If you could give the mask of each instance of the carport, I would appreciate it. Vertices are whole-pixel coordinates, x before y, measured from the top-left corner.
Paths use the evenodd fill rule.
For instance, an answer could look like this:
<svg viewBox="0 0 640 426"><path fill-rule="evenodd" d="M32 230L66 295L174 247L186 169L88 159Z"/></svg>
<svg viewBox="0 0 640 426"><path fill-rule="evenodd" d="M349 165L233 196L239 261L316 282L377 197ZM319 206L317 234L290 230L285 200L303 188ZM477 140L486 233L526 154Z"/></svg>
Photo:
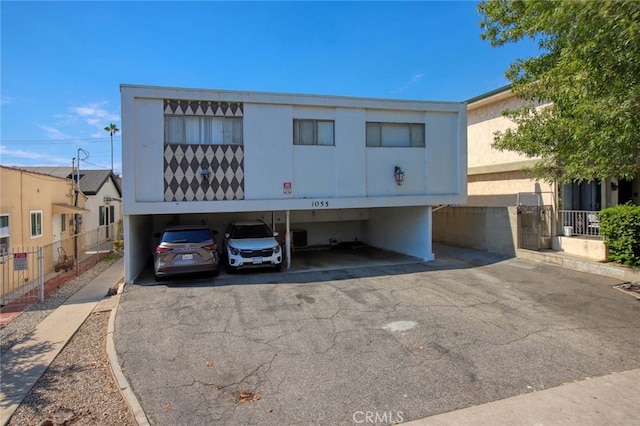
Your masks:
<svg viewBox="0 0 640 426"><path fill-rule="evenodd" d="M431 205L464 203L466 199L466 110L464 103L413 101L172 88L122 85L121 89L123 140L123 199L125 242L125 279L131 283L145 266L155 247L153 235L169 224L205 224L216 231L219 246L230 221L262 219L283 236L281 240L288 265L295 261L296 252L345 244L364 244L429 261L433 259L431 243Z"/></svg>
<svg viewBox="0 0 640 426"><path fill-rule="evenodd" d="M325 268L331 268L327 261L340 266L339 253L349 253L339 249L344 248L363 252L367 247L378 248L387 252L394 264L407 262L406 256L393 256L394 252L398 254L408 251L412 245L418 250L423 246L425 227L416 221L416 208L405 207L380 211L376 209L361 209L290 211L247 212L183 214L133 216L128 219L136 223L130 238L130 246L135 241L148 247L142 251L148 253L147 260L151 256L157 243L156 235L165 227L180 224L203 224L215 231L215 238L220 250L226 229L231 221L262 220L278 233L284 253L286 269L300 269L295 267L297 258L303 255L301 269L307 269L304 265L319 263ZM395 230L392 235L381 236L378 244L375 239L379 233L371 232L381 228L380 220L388 222L387 228L393 229L393 223L408 224ZM404 253L415 260L431 260L414 254ZM388 219L389 214L405 219L391 223ZM380 255L376 254L371 260L372 264L380 264ZM367 255L358 260L357 266L365 266ZM393 250L393 243L403 248ZM326 251L332 251L332 256L327 256ZM412 210L414 219L409 215Z"/></svg>

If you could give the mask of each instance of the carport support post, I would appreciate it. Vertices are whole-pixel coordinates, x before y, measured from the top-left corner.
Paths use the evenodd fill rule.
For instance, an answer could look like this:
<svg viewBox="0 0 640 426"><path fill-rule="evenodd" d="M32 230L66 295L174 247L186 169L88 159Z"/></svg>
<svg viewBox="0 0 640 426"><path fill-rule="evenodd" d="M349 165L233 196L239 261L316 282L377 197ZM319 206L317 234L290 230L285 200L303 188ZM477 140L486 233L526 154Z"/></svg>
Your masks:
<svg viewBox="0 0 640 426"><path fill-rule="evenodd" d="M291 244L290 221L290 211L286 209L285 220L286 225L285 242L285 253L287 265L287 269L290 269L291 263Z"/></svg>

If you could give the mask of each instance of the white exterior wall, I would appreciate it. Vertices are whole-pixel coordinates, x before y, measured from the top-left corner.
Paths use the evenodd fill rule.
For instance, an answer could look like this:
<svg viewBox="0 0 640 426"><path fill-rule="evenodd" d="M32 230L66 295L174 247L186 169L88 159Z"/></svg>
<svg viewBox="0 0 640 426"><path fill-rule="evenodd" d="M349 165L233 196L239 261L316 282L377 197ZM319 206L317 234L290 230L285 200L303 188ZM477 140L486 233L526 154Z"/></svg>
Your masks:
<svg viewBox="0 0 640 426"><path fill-rule="evenodd" d="M87 200L84 207L92 212L83 214L83 224L82 229L86 231L89 230L96 230L99 226L99 206L106 206L104 207L114 206L114 225L122 218L122 201L111 201L109 205L103 200L107 197L113 199L121 199L121 196L112 180L108 179L96 195L87 196ZM116 230L114 227L114 233Z"/></svg>
<svg viewBox="0 0 640 426"><path fill-rule="evenodd" d="M203 219L219 232L220 239L229 220L262 217L271 224L271 212L275 212L277 230L284 225L284 211L291 210L292 229L305 228L310 245L327 244L332 237L339 241L359 239L371 244L428 260L433 259L431 244L431 205L466 203L467 186L466 105L458 103L405 101L304 95L296 95L130 86L122 86L123 171L124 183L123 191L125 223L125 240L132 240L132 232L141 233L136 227L146 215L161 215L145 226L146 238L163 227L172 215ZM164 99L242 103L243 135L243 169L244 183L242 199L209 201L165 201L164 164ZM366 147L366 121L412 123L425 123L426 147L417 148ZM293 146L293 119L321 119L334 121L334 146ZM138 260L127 260L125 269L126 279L132 280L141 265ZM133 257L137 250L149 248L137 234L129 255ZM393 175L395 166L400 166L405 173L403 185L397 185ZM286 181L292 184L291 194L284 194L283 185Z"/></svg>
<svg viewBox="0 0 640 426"><path fill-rule="evenodd" d="M294 95L288 95L122 86L123 175L127 183L123 189L124 214L186 213L220 211L228 212L312 209L311 200L331 198L335 208L345 208L462 203L466 202L466 107L460 103L438 103ZM164 126L163 102L164 98L244 102L243 126L245 193L244 199L230 201L164 202L163 160ZM426 127L426 148L365 148L365 124L367 120L410 122L424 122ZM335 119L335 146L293 146L293 118ZM400 165L405 172L405 181L402 186L396 185L393 176L394 165ZM283 194L283 182L292 182L292 195Z"/></svg>
<svg viewBox="0 0 640 426"><path fill-rule="evenodd" d="M152 234L153 225L152 216L125 215L123 220L125 239L124 251L125 267L125 279L127 283L132 283L149 261L153 253L153 241L150 237Z"/></svg>
<svg viewBox="0 0 640 426"><path fill-rule="evenodd" d="M372 246L383 248L411 256L417 257L425 261L434 260L431 235L432 224L431 209L430 205L404 208L379 208L370 210L368 222L364 225L364 242Z"/></svg>

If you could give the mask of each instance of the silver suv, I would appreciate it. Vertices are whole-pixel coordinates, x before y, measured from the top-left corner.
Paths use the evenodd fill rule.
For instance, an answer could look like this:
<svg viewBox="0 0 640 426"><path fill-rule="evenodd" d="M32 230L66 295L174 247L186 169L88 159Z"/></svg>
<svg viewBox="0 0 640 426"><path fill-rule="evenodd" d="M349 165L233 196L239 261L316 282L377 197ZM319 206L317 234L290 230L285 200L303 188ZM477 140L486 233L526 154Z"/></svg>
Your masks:
<svg viewBox="0 0 640 426"><path fill-rule="evenodd" d="M244 221L242 222L233 222L229 227L228 231L225 235L224 246L225 254L227 258L227 272L232 273L241 268L250 268L270 266L279 271L282 265L282 250L276 238L279 233L272 233L268 225L261 221Z"/></svg>
<svg viewBox="0 0 640 426"><path fill-rule="evenodd" d="M214 240L213 233L209 228L202 226L190 226L186 225L167 228L162 232L160 242L155 251L154 258L154 273L157 280L173 275L202 272L208 272L215 276L219 274L219 257L216 244Z"/></svg>

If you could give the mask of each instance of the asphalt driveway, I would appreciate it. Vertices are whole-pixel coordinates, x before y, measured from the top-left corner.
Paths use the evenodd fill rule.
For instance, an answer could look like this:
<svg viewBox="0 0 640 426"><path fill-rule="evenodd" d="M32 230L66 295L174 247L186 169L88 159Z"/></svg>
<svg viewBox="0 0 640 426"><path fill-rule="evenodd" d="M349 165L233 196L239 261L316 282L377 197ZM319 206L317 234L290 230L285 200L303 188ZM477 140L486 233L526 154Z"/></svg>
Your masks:
<svg viewBox="0 0 640 426"><path fill-rule="evenodd" d="M640 367L640 300L611 287L620 281L523 260L502 258L475 251L436 245L437 261L313 272L249 274L218 280L203 279L158 285L127 285L116 318L115 346L125 374L152 424L224 424L235 425L364 424L399 423L550 387L572 381Z"/></svg>

